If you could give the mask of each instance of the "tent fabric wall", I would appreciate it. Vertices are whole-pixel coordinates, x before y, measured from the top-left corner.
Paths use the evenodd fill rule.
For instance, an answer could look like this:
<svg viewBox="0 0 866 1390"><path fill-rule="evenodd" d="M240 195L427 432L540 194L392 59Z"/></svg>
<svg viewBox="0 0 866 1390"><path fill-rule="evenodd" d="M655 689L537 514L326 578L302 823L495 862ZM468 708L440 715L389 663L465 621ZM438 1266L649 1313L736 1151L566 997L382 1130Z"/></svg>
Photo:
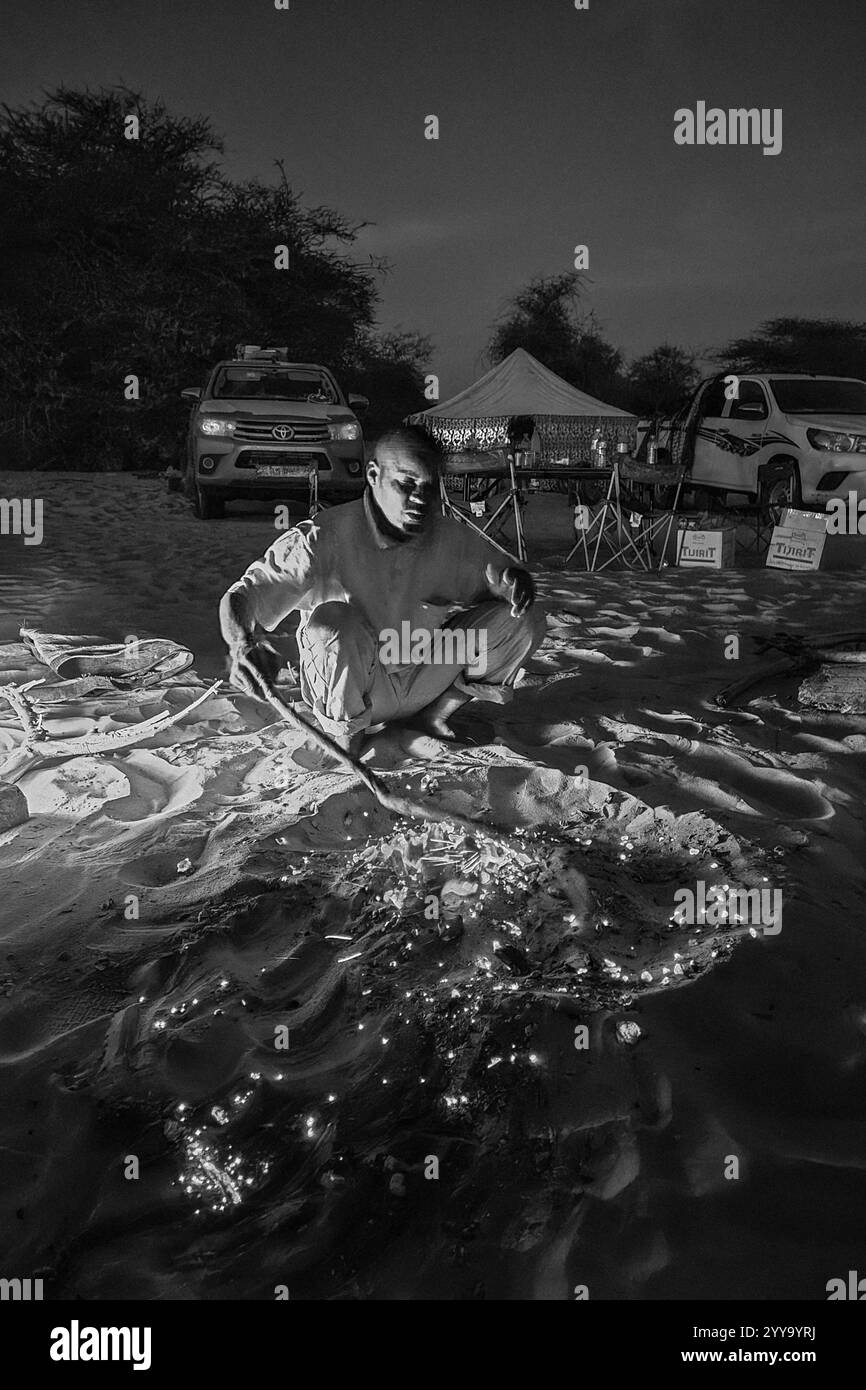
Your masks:
<svg viewBox="0 0 866 1390"><path fill-rule="evenodd" d="M608 442L608 455L614 452L618 442L632 443L636 417L626 416L611 417L607 416L570 417L534 415L541 442L543 462L548 463L567 456L572 465L589 460L591 440L597 427ZM503 448L508 446L507 425L511 416L489 418L443 419L431 418L426 412L409 417L409 422L422 425L441 442L447 453L458 453L466 450Z"/></svg>

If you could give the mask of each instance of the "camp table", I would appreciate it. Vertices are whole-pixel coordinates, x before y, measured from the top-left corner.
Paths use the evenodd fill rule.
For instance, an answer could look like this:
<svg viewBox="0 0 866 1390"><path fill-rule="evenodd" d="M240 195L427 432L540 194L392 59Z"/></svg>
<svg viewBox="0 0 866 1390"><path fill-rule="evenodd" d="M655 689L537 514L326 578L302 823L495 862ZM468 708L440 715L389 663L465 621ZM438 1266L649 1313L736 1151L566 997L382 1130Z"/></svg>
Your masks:
<svg viewBox="0 0 866 1390"><path fill-rule="evenodd" d="M582 484L599 484L606 494L613 474L612 468L599 468L583 464L575 466L545 465L517 468L503 451L496 463L492 461L494 451L486 451L476 464L467 454L452 456L447 462L444 476L440 481L443 509L498 545L490 533L511 506L517 535L517 555L523 562L528 558L521 509L527 502L527 485L534 480L556 480L570 483L570 500L581 502ZM507 492L492 515L487 518L483 526L476 525L469 509L474 499L486 501L498 495L503 482L508 484ZM446 478L462 479L461 505L457 506L445 485ZM497 547L509 554L501 545Z"/></svg>
<svg viewBox="0 0 866 1390"><path fill-rule="evenodd" d="M612 475L612 469L606 468L592 467L588 465L569 466L565 465L542 465L517 470L517 477L541 480L559 480L574 484L573 495L580 502L580 483L590 481L607 485Z"/></svg>
<svg viewBox="0 0 866 1390"><path fill-rule="evenodd" d="M568 497L569 505L582 504L596 500L589 496L590 491L589 484L596 484L601 488L603 496L606 496L613 475L611 468L601 468L583 464L574 466L564 465L547 465L544 464L516 471L518 479L539 480L554 480L567 482L570 486ZM530 488L530 497L534 491Z"/></svg>

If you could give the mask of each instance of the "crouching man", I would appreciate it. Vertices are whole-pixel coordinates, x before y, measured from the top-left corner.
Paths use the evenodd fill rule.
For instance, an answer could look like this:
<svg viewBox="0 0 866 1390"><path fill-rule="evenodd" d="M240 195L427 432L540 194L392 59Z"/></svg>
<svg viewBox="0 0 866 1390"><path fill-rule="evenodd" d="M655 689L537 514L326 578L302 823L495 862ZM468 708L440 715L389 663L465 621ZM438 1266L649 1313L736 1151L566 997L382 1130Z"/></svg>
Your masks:
<svg viewBox="0 0 866 1390"><path fill-rule="evenodd" d="M302 697L323 730L356 755L370 726L401 722L450 739L448 720L463 703L474 698L501 703L510 698L514 677L543 637L544 621L534 608L534 579L468 526L441 514L438 479L443 460L438 445L422 430L411 426L383 436L367 469L367 489L361 499L329 509L285 532L226 593L220 605L220 626L230 654L232 684L258 696L280 662L260 631L271 632L294 610L300 613L297 635Z"/></svg>

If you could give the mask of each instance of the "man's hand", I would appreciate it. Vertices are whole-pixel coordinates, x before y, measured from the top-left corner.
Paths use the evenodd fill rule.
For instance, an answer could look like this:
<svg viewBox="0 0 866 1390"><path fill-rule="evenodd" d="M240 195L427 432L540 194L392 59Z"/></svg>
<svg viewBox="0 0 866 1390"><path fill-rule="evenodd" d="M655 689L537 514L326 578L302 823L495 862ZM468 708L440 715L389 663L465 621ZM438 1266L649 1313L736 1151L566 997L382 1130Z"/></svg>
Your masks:
<svg viewBox="0 0 866 1390"><path fill-rule="evenodd" d="M529 572L516 566L507 567L499 572L491 562L486 566L485 577L491 592L495 597L511 603L511 617L521 617L535 601L535 587L533 579Z"/></svg>
<svg viewBox="0 0 866 1390"><path fill-rule="evenodd" d="M279 654L270 643L264 640L256 640L247 636L234 643L230 649L230 683L243 692L259 698L266 698L283 663Z"/></svg>

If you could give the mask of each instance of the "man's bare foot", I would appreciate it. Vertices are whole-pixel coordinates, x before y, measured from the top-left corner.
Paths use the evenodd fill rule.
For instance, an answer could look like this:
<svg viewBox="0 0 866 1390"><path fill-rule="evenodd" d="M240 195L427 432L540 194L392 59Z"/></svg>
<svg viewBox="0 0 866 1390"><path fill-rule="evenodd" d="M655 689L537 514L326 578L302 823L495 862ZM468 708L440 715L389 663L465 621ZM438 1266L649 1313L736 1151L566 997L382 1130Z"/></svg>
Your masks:
<svg viewBox="0 0 866 1390"><path fill-rule="evenodd" d="M445 741L455 741L456 736L450 728L448 721L471 697L465 693L457 690L452 686L433 702L406 721L413 727Z"/></svg>

